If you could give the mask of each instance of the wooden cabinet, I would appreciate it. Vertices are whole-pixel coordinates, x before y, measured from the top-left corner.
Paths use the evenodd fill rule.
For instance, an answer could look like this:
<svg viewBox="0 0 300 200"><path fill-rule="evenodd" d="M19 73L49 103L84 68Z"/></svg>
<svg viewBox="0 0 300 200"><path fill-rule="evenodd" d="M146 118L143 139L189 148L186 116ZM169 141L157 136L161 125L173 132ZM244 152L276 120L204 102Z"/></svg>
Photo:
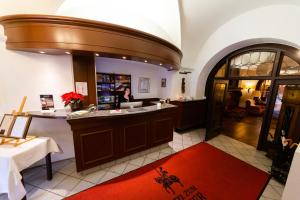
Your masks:
<svg viewBox="0 0 300 200"><path fill-rule="evenodd" d="M151 123L151 146L155 146L161 144L171 141L173 137L174 115L171 115L167 113L159 113L161 114L156 114L152 119L150 123Z"/></svg>
<svg viewBox="0 0 300 200"><path fill-rule="evenodd" d="M82 171L94 167L103 163L129 155L173 140L173 135L174 121L176 114L177 107L171 107L158 110L141 113L118 115L107 117L101 116L67 120L71 127L73 134L77 172L78 171Z"/></svg>
<svg viewBox="0 0 300 200"><path fill-rule="evenodd" d="M199 127L203 127L205 126L206 112L206 100L192 100L190 101L172 101L171 103L178 106L178 110L176 118L175 129L176 131L180 131L191 128Z"/></svg>

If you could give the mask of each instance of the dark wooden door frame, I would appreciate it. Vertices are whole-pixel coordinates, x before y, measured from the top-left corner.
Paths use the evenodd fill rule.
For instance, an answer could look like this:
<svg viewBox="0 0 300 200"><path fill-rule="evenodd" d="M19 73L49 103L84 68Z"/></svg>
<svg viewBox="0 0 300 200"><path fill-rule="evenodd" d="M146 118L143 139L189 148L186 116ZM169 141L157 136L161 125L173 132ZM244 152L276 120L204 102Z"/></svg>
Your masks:
<svg viewBox="0 0 300 200"><path fill-rule="evenodd" d="M259 139L257 147L258 150L265 150L267 138L267 133L269 129L272 115L274 109L278 86L281 84L299 84L300 80L300 76L279 76L280 69L283 58L285 55L288 56L300 64L300 58L298 55L299 50L295 48L286 45L276 44L260 44L258 45L254 45L240 49L229 54L220 60L216 65L211 71L209 75L206 83L205 94L207 98L207 102L212 102L213 94L214 81L217 80L271 80L270 92L268 98L267 96L268 101L266 107L266 111L263 117L263 122L261 128ZM271 76L244 77L230 77L229 61L233 57L245 53L252 51L271 51L276 53L273 70ZM225 77L215 77L215 75L218 71L226 63ZM211 103L208 103L207 120L209 122L212 118L212 107Z"/></svg>
<svg viewBox="0 0 300 200"><path fill-rule="evenodd" d="M205 140L207 140L211 139L216 136L220 133L221 127L212 127L215 125L213 121L214 120L213 116L213 112L215 104L214 103L210 103L206 106L210 107L207 109L211 111L212 112L207 112L207 115L209 120L207 120L207 126L206 124L207 129L205 137ZM214 80L213 84L211 85L213 86L212 91L209 95L210 102L214 102L214 96L216 88L215 87L216 84L223 84L227 85L225 87L223 99L223 105L221 105L221 107L224 106L225 96L226 98L226 93L228 89L228 80L223 79L225 80L217 79L219 80ZM222 112L218 114L222 115L219 117L222 119L223 112Z"/></svg>
<svg viewBox="0 0 300 200"><path fill-rule="evenodd" d="M261 148L264 149L264 145L267 141L267 131L269 130L271 122L274 109L275 105L275 103L279 86L280 85L300 85L300 79L292 79L286 80L278 79L274 81L273 87L273 91L270 98L269 102L269 106L266 113L265 114L263 126L264 124L264 127L262 127L262 132L261 132L259 141L263 142L261 143L263 144L259 144L263 147ZM279 135L275 135L274 138L277 138L278 136ZM263 134L264 133L266 134Z"/></svg>

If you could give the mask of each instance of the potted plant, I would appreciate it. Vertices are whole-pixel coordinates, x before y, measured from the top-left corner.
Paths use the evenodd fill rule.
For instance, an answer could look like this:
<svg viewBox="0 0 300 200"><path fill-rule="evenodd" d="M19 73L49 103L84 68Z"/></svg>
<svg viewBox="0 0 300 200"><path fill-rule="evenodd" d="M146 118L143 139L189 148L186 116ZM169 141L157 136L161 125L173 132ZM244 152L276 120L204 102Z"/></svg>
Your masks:
<svg viewBox="0 0 300 200"><path fill-rule="evenodd" d="M70 107L73 113L74 110L75 111L81 110L83 107L83 103L82 103L84 99L84 96L78 93L74 92L68 92L70 93L66 93L61 96L62 100L63 101L65 106L70 105Z"/></svg>

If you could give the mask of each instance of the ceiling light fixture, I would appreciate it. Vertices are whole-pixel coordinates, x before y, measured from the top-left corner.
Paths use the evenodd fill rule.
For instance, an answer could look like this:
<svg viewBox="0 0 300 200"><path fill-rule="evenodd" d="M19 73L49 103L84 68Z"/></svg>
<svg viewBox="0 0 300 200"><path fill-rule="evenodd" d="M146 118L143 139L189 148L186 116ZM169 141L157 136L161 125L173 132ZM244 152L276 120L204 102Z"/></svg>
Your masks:
<svg viewBox="0 0 300 200"><path fill-rule="evenodd" d="M162 63L158 64L161 66L162 66Z"/></svg>
<svg viewBox="0 0 300 200"><path fill-rule="evenodd" d="M149 61L145 60L143 61L146 63Z"/></svg>
<svg viewBox="0 0 300 200"><path fill-rule="evenodd" d="M39 51L39 53L44 54L46 53L43 51Z"/></svg>
<svg viewBox="0 0 300 200"><path fill-rule="evenodd" d="M72 54L70 52L66 51L65 53L69 55Z"/></svg>
<svg viewBox="0 0 300 200"><path fill-rule="evenodd" d="M98 53L94 53L96 54L94 55L98 57L100 55Z"/></svg>
<svg viewBox="0 0 300 200"><path fill-rule="evenodd" d="M123 55L122 59L126 59L128 57L124 56Z"/></svg>

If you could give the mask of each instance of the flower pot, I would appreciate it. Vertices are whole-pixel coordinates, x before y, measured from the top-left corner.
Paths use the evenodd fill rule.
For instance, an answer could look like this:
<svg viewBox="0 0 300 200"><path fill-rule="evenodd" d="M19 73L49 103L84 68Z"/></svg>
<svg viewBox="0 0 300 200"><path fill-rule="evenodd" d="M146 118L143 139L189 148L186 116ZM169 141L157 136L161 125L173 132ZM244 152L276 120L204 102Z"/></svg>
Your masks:
<svg viewBox="0 0 300 200"><path fill-rule="evenodd" d="M83 108L83 103L81 102L77 103L76 101L75 103L71 103L70 106L72 112L82 110Z"/></svg>

